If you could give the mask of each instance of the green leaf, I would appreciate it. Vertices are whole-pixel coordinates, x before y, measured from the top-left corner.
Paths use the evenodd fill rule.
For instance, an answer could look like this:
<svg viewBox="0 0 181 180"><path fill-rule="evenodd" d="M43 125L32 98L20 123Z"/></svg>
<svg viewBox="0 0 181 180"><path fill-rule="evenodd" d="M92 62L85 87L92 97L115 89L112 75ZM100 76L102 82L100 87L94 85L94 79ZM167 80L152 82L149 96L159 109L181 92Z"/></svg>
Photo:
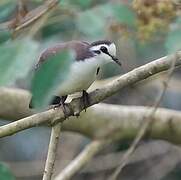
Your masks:
<svg viewBox="0 0 181 180"><path fill-rule="evenodd" d="M12 174L9 168L5 165L1 163L0 164L0 179L3 180L15 180L15 178Z"/></svg>
<svg viewBox="0 0 181 180"><path fill-rule="evenodd" d="M6 2L5 0L4 4L2 1L0 4L0 21L2 21L6 20L8 16L12 13L16 6L16 2L15 1L7 2L9 1Z"/></svg>
<svg viewBox="0 0 181 180"><path fill-rule="evenodd" d="M111 17L112 15L112 11L111 4L108 3L108 4L98 6L89 10L79 13L79 15L77 17L76 22L77 28L81 33L85 34L85 35L95 39L97 38L101 38L101 37L105 36L106 32L106 28L108 17Z"/></svg>
<svg viewBox="0 0 181 180"><path fill-rule="evenodd" d="M72 0L72 2L73 2L77 5L78 5L82 8L88 8L90 5L92 1L93 0Z"/></svg>
<svg viewBox="0 0 181 180"><path fill-rule="evenodd" d="M89 10L79 13L76 20L77 29L82 33L85 34L85 35L95 39L100 38L102 38L106 33L106 26L108 22L108 18L112 16L112 4L108 3L107 4L98 6Z"/></svg>
<svg viewBox="0 0 181 180"><path fill-rule="evenodd" d="M60 3L60 5L64 5L65 7L65 5L69 7L74 6L72 5L77 6L82 9L88 8L90 6L92 2L92 0L61 0Z"/></svg>
<svg viewBox="0 0 181 180"><path fill-rule="evenodd" d="M32 92L32 102L34 107L38 109L45 108L50 102L54 94L55 96L57 89L57 88L65 79L68 73L69 73L70 67L74 59L74 56L72 52L68 51L65 51L58 53L55 55L48 58L39 68L35 73L35 74L32 80L31 90Z"/></svg>
<svg viewBox="0 0 181 180"><path fill-rule="evenodd" d="M112 5L112 8L113 14L117 21L123 24L125 24L129 26L134 26L135 24L135 18L136 20L135 16L136 17L132 9L130 8L126 5L122 4L120 4L114 5L116 4Z"/></svg>
<svg viewBox="0 0 181 180"><path fill-rule="evenodd" d="M2 43L10 39L11 37L11 32L8 30L4 31L0 31L0 43Z"/></svg>
<svg viewBox="0 0 181 180"><path fill-rule="evenodd" d="M167 50L169 54L172 53L176 52L177 50L181 50L181 26L176 29L169 32L167 37L165 45Z"/></svg>
<svg viewBox="0 0 181 180"><path fill-rule="evenodd" d="M76 21L77 26L79 31L83 33L88 36L94 37L94 38L102 36L105 32L104 30L105 24L105 18L99 14L95 11L89 10L91 11L86 11L79 14Z"/></svg>
<svg viewBox="0 0 181 180"><path fill-rule="evenodd" d="M29 72L31 68L32 70L32 65L34 64L37 57L38 44L36 42L29 39L23 39L25 40L14 41L10 41L0 47L0 85L10 85L14 83L18 78L24 78Z"/></svg>
<svg viewBox="0 0 181 180"><path fill-rule="evenodd" d="M107 26L109 23L109 19L113 19L116 20L121 23L133 27L135 24L135 15L133 11L129 7L125 5L120 3L118 4L106 3L108 4L101 5L86 11L79 13L76 20L76 24L79 31L87 36L89 36L93 38L99 38L104 36L106 32Z"/></svg>

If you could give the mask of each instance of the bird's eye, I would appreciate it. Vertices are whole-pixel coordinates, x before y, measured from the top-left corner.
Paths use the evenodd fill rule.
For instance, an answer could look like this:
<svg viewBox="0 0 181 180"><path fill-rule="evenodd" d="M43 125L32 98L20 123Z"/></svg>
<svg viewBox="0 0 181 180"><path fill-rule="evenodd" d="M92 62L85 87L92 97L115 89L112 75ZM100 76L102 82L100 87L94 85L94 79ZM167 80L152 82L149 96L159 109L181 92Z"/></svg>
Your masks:
<svg viewBox="0 0 181 180"><path fill-rule="evenodd" d="M108 50L105 46L101 46L100 50L105 53L109 52L108 51Z"/></svg>
<svg viewBox="0 0 181 180"><path fill-rule="evenodd" d="M93 51L94 53L98 54L102 53L98 50Z"/></svg>

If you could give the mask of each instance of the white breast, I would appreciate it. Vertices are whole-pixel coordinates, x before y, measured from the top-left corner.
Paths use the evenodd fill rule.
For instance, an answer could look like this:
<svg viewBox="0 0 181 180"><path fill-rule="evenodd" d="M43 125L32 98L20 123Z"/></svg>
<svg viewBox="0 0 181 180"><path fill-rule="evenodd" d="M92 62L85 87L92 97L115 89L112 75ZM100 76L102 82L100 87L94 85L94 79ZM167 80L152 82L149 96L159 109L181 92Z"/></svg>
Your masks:
<svg viewBox="0 0 181 180"><path fill-rule="evenodd" d="M61 84L59 91L58 90L60 96L76 93L74 92L79 92L83 90L87 90L94 81L95 81L96 77L96 72L98 67L99 67L96 60L94 59L88 59L90 60L80 61L74 62L71 67L70 72L68 76L65 81Z"/></svg>

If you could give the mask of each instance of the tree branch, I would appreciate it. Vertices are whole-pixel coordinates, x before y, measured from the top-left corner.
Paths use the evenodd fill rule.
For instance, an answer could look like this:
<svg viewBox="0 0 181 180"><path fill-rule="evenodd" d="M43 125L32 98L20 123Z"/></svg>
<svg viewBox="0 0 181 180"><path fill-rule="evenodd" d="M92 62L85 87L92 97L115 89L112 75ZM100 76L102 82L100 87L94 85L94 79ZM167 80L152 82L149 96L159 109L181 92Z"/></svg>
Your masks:
<svg viewBox="0 0 181 180"><path fill-rule="evenodd" d="M90 93L89 95L90 99L90 104L87 106L90 106L99 102L115 93L122 88L140 81L145 79L158 73L163 71L168 70L172 62L175 57L174 55L170 55L151 62L147 64L137 68L131 71L124 75L117 78L105 86ZM0 127L0 137L2 137L16 133L25 129L29 128L45 123L55 123L64 121L64 116L63 112L61 108L59 108L55 110L53 109L37 114L31 116L17 121L4 126ZM69 116L73 115L75 112L79 112L83 110L83 106L82 102L80 98L78 98L73 100L68 104L67 108L67 112ZM10 112L10 108L8 104L12 104L8 101L2 103L0 100L0 105L6 109L6 116ZM175 62L175 66L177 66L181 65L181 52L178 52L178 55ZM5 88L0 90L0 96L3 100L3 95L7 93ZM27 100L26 100L26 104L24 104L24 111L21 112L24 112L26 108L27 110L28 108L28 104ZM2 112L0 112L0 116L5 117L5 111L2 110ZM22 96L18 96L19 100L19 102L23 101L23 97ZM34 113L29 110L25 113L29 114ZM25 96L29 96L24 92L24 98L27 99L25 98ZM13 105L17 106L17 100ZM9 100L13 97L8 96ZM12 113L11 116L12 118Z"/></svg>
<svg viewBox="0 0 181 180"><path fill-rule="evenodd" d="M0 29L4 30L5 29L11 29L15 32L19 31L29 26L33 23L34 23L44 15L50 11L50 10L58 5L58 0L48 0L44 2L45 3L36 8L30 11L23 14L21 14L21 16L13 18L12 20L5 22L1 24L0 25Z"/></svg>
<svg viewBox="0 0 181 180"><path fill-rule="evenodd" d="M69 179L77 172L88 162L93 158L95 154L101 150L104 146L104 145L108 143L107 141L99 140L94 140L84 148L82 152L64 169L60 173L55 179L56 180L65 180Z"/></svg>
<svg viewBox="0 0 181 180"><path fill-rule="evenodd" d="M45 166L45 168L43 176L43 180L51 180L52 175L53 173L54 163L55 161L57 148L60 135L61 129L61 123L57 123L56 125L52 127L50 141L49 145L47 158Z"/></svg>
<svg viewBox="0 0 181 180"><path fill-rule="evenodd" d="M120 164L113 173L108 179L111 180L115 180L117 179L119 174L121 173L123 169L129 161L131 156L135 150L141 140L146 133L151 123L152 124L154 121L154 115L156 112L166 92L167 87L173 73L175 65L176 57L177 56L176 54L174 59L173 59L169 69L168 74L166 79L163 83L163 88L161 91L160 95L155 103L155 104L152 109L149 113L149 115L143 116L142 120L143 122L141 126L139 131L131 145L125 153L122 159Z"/></svg>
<svg viewBox="0 0 181 180"><path fill-rule="evenodd" d="M118 105L104 104L100 103L91 107L87 109L86 113L83 112L79 118L71 117L66 121L62 125L62 130L67 131L76 132L86 136L93 139L106 139L111 138L115 140L133 140L137 133L139 129L142 122L142 117L150 111L150 107L134 106L122 106ZM181 112L179 111L171 110L163 108L158 108L157 112L154 115L155 122L149 126L149 134L143 139L149 139L149 138L166 140L172 143L177 144L181 144ZM50 112L48 111L34 116L33 118L28 117L28 123L31 124L26 126L34 126L34 122L37 121L37 125L51 120L58 112ZM23 127L27 120L21 120L16 126L12 123L0 127L0 134L5 136L5 135L10 135L11 129L15 129L16 132L21 131Z"/></svg>

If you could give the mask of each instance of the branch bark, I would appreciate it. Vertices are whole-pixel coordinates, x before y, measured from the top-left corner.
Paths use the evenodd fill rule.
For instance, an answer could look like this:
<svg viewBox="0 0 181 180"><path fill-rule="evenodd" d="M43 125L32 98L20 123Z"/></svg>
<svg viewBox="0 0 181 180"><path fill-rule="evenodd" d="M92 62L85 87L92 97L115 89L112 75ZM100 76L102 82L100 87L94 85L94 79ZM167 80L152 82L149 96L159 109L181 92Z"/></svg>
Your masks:
<svg viewBox="0 0 181 180"><path fill-rule="evenodd" d="M101 150L104 146L104 145L108 143L107 141L93 140L95 141L93 141L85 147L83 151L64 169L60 173L55 179L56 180L67 180L69 179L77 172L88 162L92 159L95 154Z"/></svg>
<svg viewBox="0 0 181 180"><path fill-rule="evenodd" d="M91 107L87 109L86 113L83 112L79 118L71 117L66 121L62 125L62 130L67 131L76 132L86 136L92 139L106 139L111 138L115 140L132 140L137 134L139 130L140 126L142 122L142 117L150 111L150 107L134 106L122 106L118 105L104 104L100 103ZM172 143L177 144L181 144L181 112L179 111L171 110L163 108L158 108L157 112L155 113L153 118L155 119L154 123L150 125L149 129L149 133L143 139L149 139L149 138L166 140ZM10 135L13 128L15 132L21 131L24 126L29 126L31 127L35 125L37 120L37 126L45 122L51 121L51 118L53 118L57 112L51 112L47 111L37 115L33 115L33 117L28 117L28 123L26 120L17 121L0 127L0 132L1 136ZM23 125L26 123L28 125Z"/></svg>
<svg viewBox="0 0 181 180"><path fill-rule="evenodd" d="M108 179L111 180L115 180L117 179L119 174L121 173L123 169L129 161L130 158L133 153L136 149L136 148L143 137L146 133L151 123L152 124L154 122L154 118L153 117L157 110L166 92L167 87L173 73L175 65L176 58L176 54L175 57L172 61L172 63L169 69L168 74L166 79L163 83L163 85L164 85L160 95L155 103L155 104L149 114L149 117L148 115L142 118L143 123L142 124L139 131L131 145L125 153L122 159L121 160L120 164L113 173ZM148 119L145 119L146 118Z"/></svg>
<svg viewBox="0 0 181 180"><path fill-rule="evenodd" d="M61 123L57 123L56 125L52 127L50 141L49 145L47 158L46 161L45 168L43 176L43 180L51 180L51 179L53 172L54 164L56 156L57 148L60 135L61 129Z"/></svg>
<svg viewBox="0 0 181 180"><path fill-rule="evenodd" d="M89 106L99 102L107 97L108 97L115 93L122 88L140 81L153 75L163 71L168 70L175 56L171 55L171 56L164 57L142 66L131 71L126 74L115 79L111 82L105 86L90 93L90 102ZM61 108L54 110L53 109L24 118L17 121L4 126L0 127L0 137L2 137L16 133L25 129L29 128L45 123L55 123L64 121L64 116L63 112ZM0 110L0 117L7 117L12 118L15 114L22 117L25 113L30 114L34 113L28 109L28 102L29 96L26 91L23 91L23 96L17 95L16 97L14 92L12 93L13 89L8 91L6 88L0 89L0 98L3 98L0 102L1 107L5 110ZM90 125L87 129L84 126L84 130L78 127L77 131L82 131L82 133L91 137L104 137L105 139L106 134L99 132L104 130L104 124L98 132L96 127L94 127L98 125L98 122L94 122L95 124L91 124L94 128L90 128ZM80 98L76 98L72 102L68 104L68 112L70 116L75 112L80 112L83 108L82 102ZM125 127L112 125L113 121L111 121L111 126L114 131L113 136L117 133L119 138L123 135L117 132L121 129ZM178 52L178 55L176 59L176 66L181 65L181 52ZM166 128L165 125L168 125L168 119L166 118L167 121L161 122L168 131L171 129ZM12 104L15 106L16 112L12 110ZM129 107L129 111L128 108L126 112L135 111ZM9 95L5 97L5 95L9 94L13 93L13 98ZM89 114L89 113L82 114L81 118L85 116ZM128 121L130 125L131 130L134 127L131 127L132 122ZM122 113L121 116L117 111L118 118L122 117ZM16 105L21 104L22 102L21 108ZM172 127L177 129L174 123ZM110 128L109 131L104 132L109 132L108 137L111 132ZM146 109L144 108L144 113L142 112L143 117ZM20 103L17 103L16 98L18 99ZM172 116L173 122L176 121ZM161 117L155 115L158 119ZM74 122L74 128L77 126ZM134 115L138 115L136 111ZM140 123L139 119L136 123ZM80 126L82 124L76 122ZM126 119L126 121L128 117L128 113ZM70 122L70 120L64 123ZM170 120L172 126L172 120ZM121 123L119 120L117 123ZM97 108L99 106L94 106ZM70 124L69 128L72 126ZM115 131L115 126L117 129ZM106 111L106 115L108 115ZM107 126L107 124L106 127L111 128ZM114 117L113 113L112 116ZM10 102L13 101L13 103ZM121 109L118 110L121 111ZM137 127L136 130L137 133Z"/></svg>

